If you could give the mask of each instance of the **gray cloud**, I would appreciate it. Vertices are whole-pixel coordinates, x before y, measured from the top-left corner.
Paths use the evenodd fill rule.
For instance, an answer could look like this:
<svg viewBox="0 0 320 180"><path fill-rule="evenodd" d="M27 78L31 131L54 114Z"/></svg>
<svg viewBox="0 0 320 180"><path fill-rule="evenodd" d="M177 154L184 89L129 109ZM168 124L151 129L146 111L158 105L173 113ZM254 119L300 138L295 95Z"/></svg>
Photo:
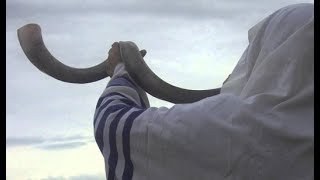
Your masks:
<svg viewBox="0 0 320 180"><path fill-rule="evenodd" d="M233 0L229 1L218 1L206 0L198 1L194 0L186 1L173 1L169 0L155 1L149 1L145 0L135 1L130 0L122 1L111 0L109 1L102 1L88 0L79 2L77 1L40 1L36 0L30 1L12 0L7 2L7 9L6 14L7 18L16 18L38 16L44 16L49 14L60 15L76 15L101 14L136 15L149 15L169 17L182 17L195 19L210 18L227 18L245 15L251 15L257 13L266 13L271 9L276 10L275 9L288 4L297 3L302 1L296 0L289 2L284 0L262 1L246 0L248 1L237 1ZM309 0L306 2L313 2Z"/></svg>
<svg viewBox="0 0 320 180"><path fill-rule="evenodd" d="M66 143L61 143L51 144L43 145L36 147L38 148L46 150L61 150L77 148L81 146L83 146L87 144L87 142L64 142Z"/></svg>
<svg viewBox="0 0 320 180"><path fill-rule="evenodd" d="M37 137L19 137L21 138L13 137L8 137L10 138L6 138L6 146L9 147L23 146L27 146L43 143L45 140L41 138Z"/></svg>
<svg viewBox="0 0 320 180"><path fill-rule="evenodd" d="M59 150L76 148L82 146L83 146L94 141L93 137L89 137L80 135L73 135L75 136L70 136L62 137L64 136L50 138L44 139L46 138L38 137L7 137L6 140L6 147L8 148L24 146L29 146L40 149L47 150Z"/></svg>
<svg viewBox="0 0 320 180"><path fill-rule="evenodd" d="M243 4L238 5L226 3L218 3L211 1L204 1L200 3L196 1L170 1L166 0L164 1L139 1L134 3L131 1L116 1L112 2L94 1L83 1L80 3L70 3L69 1L57 2L51 3L53 2L27 1L11 1L7 2L7 17L11 18L15 18L33 16L50 14L61 15L70 15L99 13L108 14L120 14L125 15L144 14L160 16L158 15L171 16L183 16L191 18L204 17L226 17L231 16L239 11L243 10L244 6Z"/></svg>

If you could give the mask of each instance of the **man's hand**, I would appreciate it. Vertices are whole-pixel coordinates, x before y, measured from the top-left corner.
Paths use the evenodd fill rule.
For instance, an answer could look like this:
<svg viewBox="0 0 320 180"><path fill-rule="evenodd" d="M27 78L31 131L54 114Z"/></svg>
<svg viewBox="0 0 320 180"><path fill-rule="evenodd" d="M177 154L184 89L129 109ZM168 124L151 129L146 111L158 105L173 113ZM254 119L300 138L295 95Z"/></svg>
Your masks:
<svg viewBox="0 0 320 180"><path fill-rule="evenodd" d="M120 47L118 42L114 42L112 45L112 47L109 51L108 53L107 64L106 70L108 75L111 77L113 76L114 70L117 64L121 62L122 62L121 57L120 51Z"/></svg>
<svg viewBox="0 0 320 180"><path fill-rule="evenodd" d="M122 62L120 50L120 46L118 42L114 42L112 45L112 46L108 53L107 64L106 70L108 75L111 77L113 76L114 70L117 65L117 64ZM146 50L141 50L140 52L143 58L146 54Z"/></svg>

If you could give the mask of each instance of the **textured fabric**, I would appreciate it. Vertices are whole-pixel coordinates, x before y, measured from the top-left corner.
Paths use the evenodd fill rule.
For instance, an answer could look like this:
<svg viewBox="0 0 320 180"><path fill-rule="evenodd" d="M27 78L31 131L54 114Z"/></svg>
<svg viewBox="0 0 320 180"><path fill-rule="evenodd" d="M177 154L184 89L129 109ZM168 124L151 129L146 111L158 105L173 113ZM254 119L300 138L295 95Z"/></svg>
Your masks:
<svg viewBox="0 0 320 180"><path fill-rule="evenodd" d="M313 4L299 4L282 8L266 18L248 31L249 44L229 78L223 86L220 95L210 97L194 103L175 105L171 108L160 108L150 107L145 92L132 81L121 63L116 67L114 76L98 101L94 121L95 137L105 160L106 168L106 176L110 179L159 180L193 180L197 179L206 180L218 179L269 180L287 180L314 179L314 42L314 33Z"/></svg>

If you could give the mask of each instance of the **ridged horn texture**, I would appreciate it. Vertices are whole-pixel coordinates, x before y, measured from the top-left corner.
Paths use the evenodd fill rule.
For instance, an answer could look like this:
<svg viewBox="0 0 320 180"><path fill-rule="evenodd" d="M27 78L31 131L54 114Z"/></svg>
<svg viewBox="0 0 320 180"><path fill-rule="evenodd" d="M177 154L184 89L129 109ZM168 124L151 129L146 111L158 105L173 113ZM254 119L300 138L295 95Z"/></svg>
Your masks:
<svg viewBox="0 0 320 180"><path fill-rule="evenodd" d="M45 46L42 38L40 25L35 24L27 24L19 29L17 31L20 44L24 52L32 64L33 64L41 71L58 80L71 83L88 83L100 80L109 76L106 72L106 61L103 62L91 68L73 68L62 63L53 56L51 54ZM143 56L147 53L143 49L141 52L135 44L135 43L129 41L123 42L119 42L122 59L128 72L138 85L142 87L148 93L157 98L177 104L196 102L207 97L213 96L220 93L220 88L207 90L191 90L179 88L167 83L161 79L154 73L151 70L144 61Z"/></svg>

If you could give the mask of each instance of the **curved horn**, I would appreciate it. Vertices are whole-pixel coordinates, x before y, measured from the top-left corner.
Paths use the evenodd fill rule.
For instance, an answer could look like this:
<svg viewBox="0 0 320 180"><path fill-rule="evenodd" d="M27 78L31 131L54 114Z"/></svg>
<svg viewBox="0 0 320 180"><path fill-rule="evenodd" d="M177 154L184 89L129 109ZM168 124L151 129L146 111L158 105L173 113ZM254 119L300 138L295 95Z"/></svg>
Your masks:
<svg viewBox="0 0 320 180"><path fill-rule="evenodd" d="M140 54L137 46L132 42L120 42L120 49L121 53L126 69L130 75L140 87L153 96L160 99L171 102L176 104L189 103L195 102L205 98L220 94L220 88L215 89L203 90L190 90L177 87L170 84L164 81L155 74L147 65ZM130 57L127 56L130 55Z"/></svg>
<svg viewBox="0 0 320 180"><path fill-rule="evenodd" d="M28 24L18 29L18 36L21 47L28 58L39 70L58 80L71 83L88 83L100 80L109 76L106 72L106 61L103 62L91 68L73 68L62 63L51 55L45 46L42 38L40 26L36 24ZM120 46L121 54L127 70L131 77L147 92L157 98L178 104L179 103L190 103L198 101L204 98L216 95L220 93L220 88L207 90L189 90L176 87L165 82L152 72L150 68L146 64L143 59L143 57L146 53L145 49L139 52L138 47L132 42L120 42ZM130 59L128 56L130 53Z"/></svg>
<svg viewBox="0 0 320 180"><path fill-rule="evenodd" d="M109 76L106 72L106 61L103 62L93 67L89 68L74 68L66 65L62 63L53 56L51 54L45 46L42 38L40 26L36 24L28 24L18 29L17 33L19 41L22 48L24 52L32 64L33 64L41 71L58 80L71 83L88 83L100 80Z"/></svg>

